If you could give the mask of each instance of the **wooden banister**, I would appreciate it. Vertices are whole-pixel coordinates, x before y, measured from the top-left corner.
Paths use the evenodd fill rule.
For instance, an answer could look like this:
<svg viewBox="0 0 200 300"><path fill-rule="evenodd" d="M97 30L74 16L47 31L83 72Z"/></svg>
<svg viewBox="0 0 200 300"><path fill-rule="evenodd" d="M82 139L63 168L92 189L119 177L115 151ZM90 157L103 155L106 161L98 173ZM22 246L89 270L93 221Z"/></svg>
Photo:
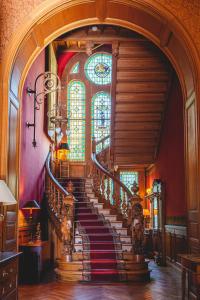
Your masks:
<svg viewBox="0 0 200 300"><path fill-rule="evenodd" d="M105 202L112 206L119 211L123 218L127 220L127 224L131 231L133 250L134 254L143 254L144 230L144 226L143 209L141 203L142 200L138 194L139 188L136 182L133 183L132 189L133 195L131 192L123 183L99 162L97 157L96 150L96 143L93 139L92 151L93 171L92 169L93 184L94 190L97 195ZM110 181L114 186L113 191L111 190ZM116 186L118 186L118 193L115 193ZM105 165L109 165L109 163L105 161Z"/></svg>
<svg viewBox="0 0 200 300"><path fill-rule="evenodd" d="M46 166L46 191L48 202L48 207L49 215L50 219L54 226L57 234L59 238L62 242L62 251L61 255L65 260L70 261L73 247L74 233L74 196L66 191L60 184L53 174L51 170L51 152L50 150L46 160L45 168Z"/></svg>
<svg viewBox="0 0 200 300"><path fill-rule="evenodd" d="M98 161L96 151L96 146L97 144L95 140L93 140L92 149L92 155L91 157L94 164L93 165L93 171L94 187L96 194L102 198L106 202L110 205L115 207L121 214L122 212L123 217L127 219L128 217L128 210L129 202L132 198L133 196L129 189L115 176ZM112 185L118 186L119 190L119 193L114 193L111 189Z"/></svg>

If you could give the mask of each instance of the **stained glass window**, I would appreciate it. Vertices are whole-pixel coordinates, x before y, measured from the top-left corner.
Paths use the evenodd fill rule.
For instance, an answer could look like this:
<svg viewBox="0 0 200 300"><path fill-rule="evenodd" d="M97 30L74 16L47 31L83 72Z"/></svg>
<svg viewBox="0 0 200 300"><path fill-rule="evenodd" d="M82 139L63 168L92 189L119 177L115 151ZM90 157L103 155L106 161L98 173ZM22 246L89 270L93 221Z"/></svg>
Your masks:
<svg viewBox="0 0 200 300"><path fill-rule="evenodd" d="M122 181L131 192L132 185L133 187L133 183L135 180L137 184L138 182L138 172L128 171L121 171L120 174L120 181Z"/></svg>
<svg viewBox="0 0 200 300"><path fill-rule="evenodd" d="M105 138L101 143L97 145L97 150L96 148L97 153L109 146L110 142L110 129L111 109L111 95L107 93L102 91L95 94L92 99L92 105L91 109L92 113L92 136L95 137L96 143L104 138Z"/></svg>
<svg viewBox="0 0 200 300"><path fill-rule="evenodd" d="M72 66L70 73L72 74L76 74L79 73L79 67L80 63L78 62L76 63Z"/></svg>
<svg viewBox="0 0 200 300"><path fill-rule="evenodd" d="M74 80L69 83L68 88L68 123L70 131L70 136L69 134L68 141L70 150L68 156L69 160L80 161L84 161L85 159L85 85L80 81Z"/></svg>
<svg viewBox="0 0 200 300"><path fill-rule="evenodd" d="M111 83L112 75L112 55L103 53L97 53L88 58L88 59L84 67L86 76L89 80L97 85L106 85Z"/></svg>

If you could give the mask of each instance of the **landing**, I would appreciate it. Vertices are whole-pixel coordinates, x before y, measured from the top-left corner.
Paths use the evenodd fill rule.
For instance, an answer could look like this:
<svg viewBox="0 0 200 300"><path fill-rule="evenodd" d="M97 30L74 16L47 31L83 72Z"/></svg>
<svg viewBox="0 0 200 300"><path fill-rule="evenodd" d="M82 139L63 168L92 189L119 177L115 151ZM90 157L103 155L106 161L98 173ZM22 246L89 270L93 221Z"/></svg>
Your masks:
<svg viewBox="0 0 200 300"><path fill-rule="evenodd" d="M101 285L103 284L92 284L60 283L53 279L46 278L41 284L35 285L24 285L19 287L19 300L74 300L107 300L111 299L120 300L167 300L165 299L176 300L181 299L181 273L169 267L157 267L152 261L149 266L152 270L151 277L151 281L146 283L134 283L124 284L124 283Z"/></svg>

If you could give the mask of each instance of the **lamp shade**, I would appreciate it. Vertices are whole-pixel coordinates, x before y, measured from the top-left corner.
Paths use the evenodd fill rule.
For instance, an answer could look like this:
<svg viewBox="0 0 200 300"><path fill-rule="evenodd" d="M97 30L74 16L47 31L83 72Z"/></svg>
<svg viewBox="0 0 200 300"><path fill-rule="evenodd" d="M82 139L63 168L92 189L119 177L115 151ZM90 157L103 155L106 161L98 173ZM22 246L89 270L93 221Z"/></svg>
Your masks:
<svg viewBox="0 0 200 300"><path fill-rule="evenodd" d="M65 150L69 150L69 146L68 143L60 143L59 148L59 150L63 150L61 149Z"/></svg>
<svg viewBox="0 0 200 300"><path fill-rule="evenodd" d="M17 202L4 180L0 180L0 203L2 203L4 205L12 205L17 203Z"/></svg>
<svg viewBox="0 0 200 300"><path fill-rule="evenodd" d="M27 202L22 209L32 209L30 210L35 209L40 209L40 207L38 203L37 204L36 200L31 200Z"/></svg>

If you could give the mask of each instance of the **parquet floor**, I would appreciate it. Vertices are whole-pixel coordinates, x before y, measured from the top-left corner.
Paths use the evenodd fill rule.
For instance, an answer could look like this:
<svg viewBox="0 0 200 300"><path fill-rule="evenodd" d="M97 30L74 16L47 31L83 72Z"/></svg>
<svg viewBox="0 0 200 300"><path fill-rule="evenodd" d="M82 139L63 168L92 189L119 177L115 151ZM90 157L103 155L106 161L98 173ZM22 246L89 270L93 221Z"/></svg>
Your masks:
<svg viewBox="0 0 200 300"><path fill-rule="evenodd" d="M157 267L152 261L149 266L152 270L151 275L151 281L147 283L109 284L104 285L102 284L61 283L57 282L53 279L46 279L43 283L36 285L25 285L19 287L19 300L173 300L181 299L181 275L179 271L169 267Z"/></svg>

